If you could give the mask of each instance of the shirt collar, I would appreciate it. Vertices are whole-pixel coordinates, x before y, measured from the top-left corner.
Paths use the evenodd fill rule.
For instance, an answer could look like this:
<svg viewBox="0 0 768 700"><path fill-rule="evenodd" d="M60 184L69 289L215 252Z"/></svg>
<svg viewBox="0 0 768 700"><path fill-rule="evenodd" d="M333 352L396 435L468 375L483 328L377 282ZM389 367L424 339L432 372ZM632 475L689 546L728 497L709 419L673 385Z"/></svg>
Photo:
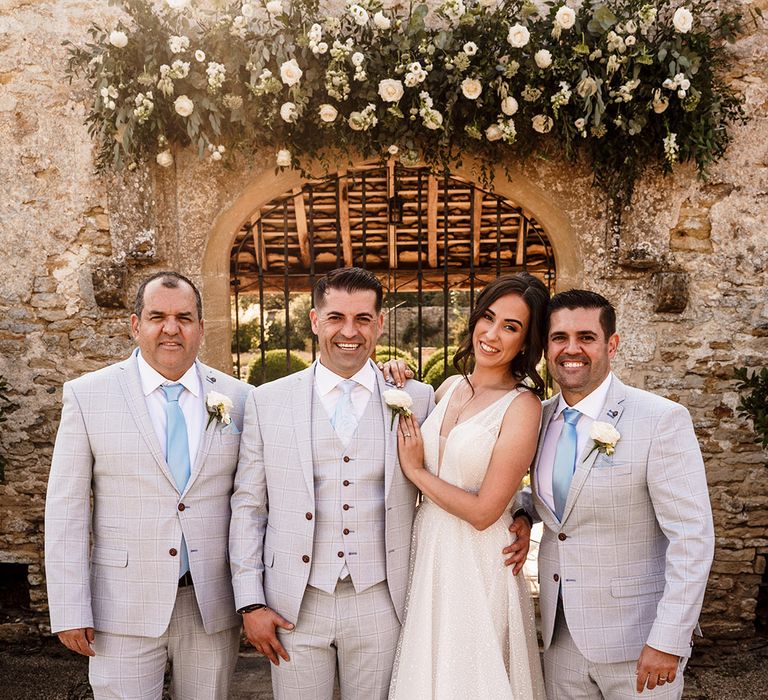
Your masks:
<svg viewBox="0 0 768 700"><path fill-rule="evenodd" d="M200 394L200 384L196 364L193 364L179 380L173 382L162 375L149 365L142 356L138 349L136 353L138 367L141 381L143 394L147 396L164 384L180 383L197 398Z"/></svg>
<svg viewBox="0 0 768 700"><path fill-rule="evenodd" d="M602 383L588 395L572 407L568 406L561 393L554 418L556 420L560 419L563 410L570 407L576 409L593 420L597 420L605 403L613 376L610 372Z"/></svg>
<svg viewBox="0 0 768 700"><path fill-rule="evenodd" d="M326 395L338 386L345 378L338 375L326 367L318 360L315 371L315 379L318 392L321 397ZM376 384L376 370L369 359L357 373L350 378L365 388L372 394Z"/></svg>

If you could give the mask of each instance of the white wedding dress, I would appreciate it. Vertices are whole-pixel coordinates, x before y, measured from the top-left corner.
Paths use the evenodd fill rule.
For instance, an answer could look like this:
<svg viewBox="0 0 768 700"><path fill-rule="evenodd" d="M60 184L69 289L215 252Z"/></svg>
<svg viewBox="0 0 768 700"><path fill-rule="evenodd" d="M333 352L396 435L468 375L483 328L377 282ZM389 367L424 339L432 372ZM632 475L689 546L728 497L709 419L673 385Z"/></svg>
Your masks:
<svg viewBox="0 0 768 700"><path fill-rule="evenodd" d="M425 499L418 509L414 523L409 588L405 620L398 646L389 696L390 700L522 700L545 698L535 628L535 618L527 584L522 572L516 576L503 563L502 549L511 542L509 512L484 531L477 531L473 526ZM467 491L479 491L507 408L520 391L514 389L490 406L455 426L445 440L439 477ZM461 381L455 382L422 426L426 468L437 475L440 451L440 430L450 396Z"/></svg>

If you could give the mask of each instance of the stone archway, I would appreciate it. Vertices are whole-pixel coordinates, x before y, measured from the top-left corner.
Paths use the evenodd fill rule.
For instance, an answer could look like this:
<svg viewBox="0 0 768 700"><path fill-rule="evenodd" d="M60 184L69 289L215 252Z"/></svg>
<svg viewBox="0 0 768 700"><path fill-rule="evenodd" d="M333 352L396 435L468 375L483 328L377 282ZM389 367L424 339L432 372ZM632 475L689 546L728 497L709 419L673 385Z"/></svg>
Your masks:
<svg viewBox="0 0 768 700"><path fill-rule="evenodd" d="M264 172L254 178L235 201L215 219L208 239L202 265L203 294L206 311L206 341L202 355L208 363L224 371L231 372L230 340L231 336L230 283L230 252L238 231L253 213L275 198L303 185L305 181L297 171L289 171L276 176L270 172ZM508 177L501 168L497 168L494 181L494 192L517 202L533 215L545 231L554 251L558 289L573 287L582 276L578 240L569 222L556 202L532 181L517 172ZM472 181L476 178L477 162L466 157L463 166L452 171L453 175Z"/></svg>

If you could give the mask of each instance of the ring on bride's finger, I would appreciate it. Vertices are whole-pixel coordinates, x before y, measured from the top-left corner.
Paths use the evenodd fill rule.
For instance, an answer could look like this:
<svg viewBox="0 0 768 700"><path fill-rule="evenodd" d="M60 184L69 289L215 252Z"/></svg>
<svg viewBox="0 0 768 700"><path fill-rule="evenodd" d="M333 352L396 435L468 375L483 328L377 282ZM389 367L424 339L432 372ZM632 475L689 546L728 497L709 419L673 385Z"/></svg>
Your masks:
<svg viewBox="0 0 768 700"><path fill-rule="evenodd" d="M410 438L411 436L411 434L409 433L405 433L404 436L406 438Z"/></svg>

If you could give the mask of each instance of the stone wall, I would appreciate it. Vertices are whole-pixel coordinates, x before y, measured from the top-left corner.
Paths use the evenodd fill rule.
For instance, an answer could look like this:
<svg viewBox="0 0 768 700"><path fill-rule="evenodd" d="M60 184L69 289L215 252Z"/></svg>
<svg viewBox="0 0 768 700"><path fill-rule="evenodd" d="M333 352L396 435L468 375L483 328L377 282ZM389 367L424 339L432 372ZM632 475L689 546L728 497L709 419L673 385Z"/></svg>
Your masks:
<svg viewBox="0 0 768 700"><path fill-rule="evenodd" d="M201 284L208 308L226 308L227 300L216 296L229 270L200 262L209 259L214 232L248 188L271 178L271 152L225 169L180 152L172 169L139 171L105 179L93 175L93 150L84 124L84 85L68 85L61 74L66 55L61 40L83 41L90 21L107 22L116 15L104 2L4 0L0 20L0 176L3 258L0 279L0 375L9 380L14 409L0 432L0 448L10 461L0 491L0 563L28 564L32 612L15 620L0 619L0 634L22 635L46 629L46 604L42 558L44 494L59 414L63 381L128 355L128 309L140 277L159 268L177 268ZM612 252L604 200L584 167L537 160L522 165L510 185L539 220L564 221L547 230L555 244L560 285L580 284L601 291L617 303L622 341L616 368L623 380L682 402L692 411L706 461L717 530L717 550L702 622L708 638L722 640L753 635L756 599L768 552L768 456L753 443L749 425L735 415L734 366L763 366L768 356L768 116L768 42L764 28L753 27L732 48L738 61L730 80L745 96L750 123L734 130L734 145L706 183L699 182L690 167L679 167L672 178L648 172L622 216L620 249ZM228 352L226 319L211 324L203 357L219 362Z"/></svg>

